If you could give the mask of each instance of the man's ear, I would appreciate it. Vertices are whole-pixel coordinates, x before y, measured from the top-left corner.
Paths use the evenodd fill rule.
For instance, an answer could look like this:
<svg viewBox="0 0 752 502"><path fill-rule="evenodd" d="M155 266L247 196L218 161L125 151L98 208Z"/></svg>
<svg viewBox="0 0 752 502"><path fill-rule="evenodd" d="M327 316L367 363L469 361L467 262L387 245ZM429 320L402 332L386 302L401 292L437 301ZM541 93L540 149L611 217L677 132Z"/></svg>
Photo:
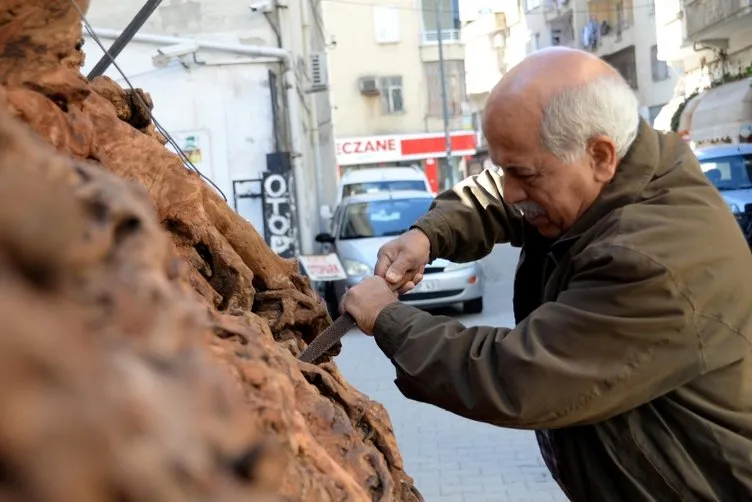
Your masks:
<svg viewBox="0 0 752 502"><path fill-rule="evenodd" d="M588 144L587 150L593 162L593 168L596 181L606 184L611 181L615 175L618 162L616 147L615 143L612 138L604 135L600 135L591 139Z"/></svg>

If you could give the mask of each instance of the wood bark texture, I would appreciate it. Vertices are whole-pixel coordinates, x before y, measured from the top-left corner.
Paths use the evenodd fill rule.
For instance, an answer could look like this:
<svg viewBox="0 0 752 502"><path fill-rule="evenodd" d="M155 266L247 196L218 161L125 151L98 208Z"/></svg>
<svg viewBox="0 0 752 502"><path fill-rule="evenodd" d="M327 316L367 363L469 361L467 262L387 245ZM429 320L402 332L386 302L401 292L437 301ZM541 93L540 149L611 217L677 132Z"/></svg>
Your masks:
<svg viewBox="0 0 752 502"><path fill-rule="evenodd" d="M331 322L324 305L292 262L275 256L250 224L233 211L209 185L166 148L149 117L150 97L141 90L124 90L105 76L90 82L79 72L84 58L80 16L72 1L86 11L88 0L0 0L0 320L0 497L3 501L76 502L115 501L422 501L404 468L386 409L347 384L331 359L333 352L314 365L297 362L296 355Z"/></svg>

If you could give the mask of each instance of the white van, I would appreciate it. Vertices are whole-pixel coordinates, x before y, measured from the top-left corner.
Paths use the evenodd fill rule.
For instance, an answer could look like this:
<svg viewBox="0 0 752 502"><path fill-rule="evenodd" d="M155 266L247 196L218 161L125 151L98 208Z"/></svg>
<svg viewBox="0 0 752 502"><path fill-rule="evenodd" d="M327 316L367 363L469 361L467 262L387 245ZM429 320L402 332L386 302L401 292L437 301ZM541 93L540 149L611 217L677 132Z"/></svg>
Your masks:
<svg viewBox="0 0 752 502"><path fill-rule="evenodd" d="M435 195L432 190L426 174L416 165L407 167L377 167L349 170L342 177L338 185L337 206L346 197L357 195L389 191L424 191ZM331 218L332 212L329 206L323 205L321 209L321 216L325 219Z"/></svg>

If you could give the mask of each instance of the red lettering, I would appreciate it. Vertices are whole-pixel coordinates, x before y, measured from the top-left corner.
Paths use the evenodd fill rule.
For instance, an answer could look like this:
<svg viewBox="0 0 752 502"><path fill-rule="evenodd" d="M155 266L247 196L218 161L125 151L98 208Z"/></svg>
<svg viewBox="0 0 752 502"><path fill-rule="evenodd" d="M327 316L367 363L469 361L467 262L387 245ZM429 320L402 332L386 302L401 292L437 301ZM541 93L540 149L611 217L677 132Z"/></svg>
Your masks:
<svg viewBox="0 0 752 502"><path fill-rule="evenodd" d="M380 139L382 140L362 141L347 141L337 144L337 154L339 155L346 154L344 155L382 152L393 152L397 150L397 141L394 139Z"/></svg>

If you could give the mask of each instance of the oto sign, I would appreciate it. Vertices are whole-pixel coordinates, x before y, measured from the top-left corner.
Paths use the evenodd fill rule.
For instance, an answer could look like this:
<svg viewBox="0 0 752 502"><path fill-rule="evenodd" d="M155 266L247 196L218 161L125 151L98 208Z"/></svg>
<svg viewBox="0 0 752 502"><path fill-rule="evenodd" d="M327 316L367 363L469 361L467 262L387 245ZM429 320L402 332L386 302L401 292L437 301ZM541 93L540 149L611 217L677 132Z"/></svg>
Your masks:
<svg viewBox="0 0 752 502"><path fill-rule="evenodd" d="M263 173L262 192L265 240L275 253L285 258L291 258L297 255L295 233L295 224L291 201L290 180L287 174L267 172Z"/></svg>

